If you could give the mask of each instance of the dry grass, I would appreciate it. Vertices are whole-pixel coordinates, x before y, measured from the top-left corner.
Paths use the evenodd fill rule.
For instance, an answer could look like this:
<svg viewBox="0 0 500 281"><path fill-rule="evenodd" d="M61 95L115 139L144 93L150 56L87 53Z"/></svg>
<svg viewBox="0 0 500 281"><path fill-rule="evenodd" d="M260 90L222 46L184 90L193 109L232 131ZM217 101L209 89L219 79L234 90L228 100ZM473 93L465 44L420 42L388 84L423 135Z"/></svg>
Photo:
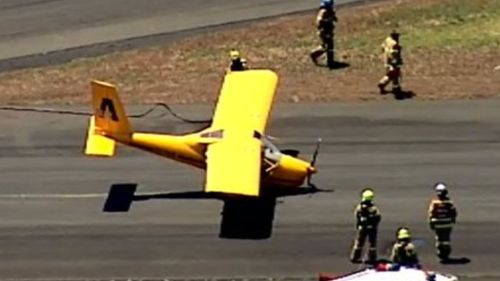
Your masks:
<svg viewBox="0 0 500 281"><path fill-rule="evenodd" d="M173 103L209 102L216 100L227 62L227 50L236 46L241 49L253 68L272 68L280 74L281 82L278 100L286 102L313 101L355 101L387 99L378 95L375 87L384 70L378 53L380 42L395 25L403 32L402 42L405 49L404 87L417 93L416 99L466 99L500 97L500 71L493 70L500 62L500 7L495 0L398 0L379 3L364 7L350 8L339 11L339 26L337 32L337 59L348 62L351 66L345 69L331 71L321 67L316 67L309 61L308 52L317 44L313 24L314 13L298 16L290 16L256 23L246 27L228 29L221 32L201 35L162 46L113 54L95 58L81 59L62 65L4 73L0 74L0 101L4 104L80 104L88 102L88 81L93 78L117 83L127 103L150 103L159 101ZM455 9L455 5L466 3L475 3L466 9Z"/></svg>

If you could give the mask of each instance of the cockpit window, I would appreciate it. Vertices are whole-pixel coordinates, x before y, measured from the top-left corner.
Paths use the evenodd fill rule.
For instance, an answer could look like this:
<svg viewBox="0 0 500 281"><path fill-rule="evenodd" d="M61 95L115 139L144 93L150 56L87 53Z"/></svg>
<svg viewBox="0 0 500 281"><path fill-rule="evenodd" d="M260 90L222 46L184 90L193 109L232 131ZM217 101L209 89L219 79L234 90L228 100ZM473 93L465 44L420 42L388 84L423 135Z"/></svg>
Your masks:
<svg viewBox="0 0 500 281"><path fill-rule="evenodd" d="M282 154L278 148L272 143L268 137L264 136L261 139L264 146L264 154L265 158L274 162L279 162L282 156Z"/></svg>

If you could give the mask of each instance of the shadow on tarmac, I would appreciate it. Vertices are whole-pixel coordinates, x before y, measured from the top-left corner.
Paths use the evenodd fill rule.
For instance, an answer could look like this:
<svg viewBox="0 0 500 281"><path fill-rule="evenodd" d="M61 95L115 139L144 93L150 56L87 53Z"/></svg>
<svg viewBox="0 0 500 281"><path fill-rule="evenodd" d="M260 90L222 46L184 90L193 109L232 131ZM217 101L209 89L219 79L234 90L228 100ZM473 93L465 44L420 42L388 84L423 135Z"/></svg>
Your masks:
<svg viewBox="0 0 500 281"><path fill-rule="evenodd" d="M109 193L103 208L103 212L109 212L116 213L129 211L134 201L144 201L156 199L165 199L169 200L182 199L218 199L224 201L224 206L222 212L222 221L220 225L220 230L219 237L231 239L250 239L254 240L267 239L271 237L277 196L259 197L258 198L243 196L229 196L219 193L210 193L202 191L172 192L141 194L136 194L137 187L137 183L120 183L111 185Z"/></svg>
<svg viewBox="0 0 500 281"><path fill-rule="evenodd" d="M384 93L381 94L384 95L391 94L393 95L395 100L402 100L411 99L415 97L416 95L417 94L412 91L406 91L404 90L394 91L395 90Z"/></svg>
<svg viewBox="0 0 500 281"><path fill-rule="evenodd" d="M346 62L336 61L334 61L332 65L328 65L327 63L321 64L317 64L317 66L318 66L330 69L331 70L337 70L346 68L350 67L350 64Z"/></svg>
<svg viewBox="0 0 500 281"><path fill-rule="evenodd" d="M460 258L451 258L444 260L443 260L439 263L446 265L462 265L470 263L472 261L468 258L466 257L462 257Z"/></svg>
<svg viewBox="0 0 500 281"><path fill-rule="evenodd" d="M333 65L329 66L325 66L327 67L331 70L335 70L342 69L349 67L350 67L350 64L346 62L336 61L334 61Z"/></svg>
<svg viewBox="0 0 500 281"><path fill-rule="evenodd" d="M400 90L402 91L393 92L394 98L397 100L402 100L411 99L417 95L414 92L410 91Z"/></svg>

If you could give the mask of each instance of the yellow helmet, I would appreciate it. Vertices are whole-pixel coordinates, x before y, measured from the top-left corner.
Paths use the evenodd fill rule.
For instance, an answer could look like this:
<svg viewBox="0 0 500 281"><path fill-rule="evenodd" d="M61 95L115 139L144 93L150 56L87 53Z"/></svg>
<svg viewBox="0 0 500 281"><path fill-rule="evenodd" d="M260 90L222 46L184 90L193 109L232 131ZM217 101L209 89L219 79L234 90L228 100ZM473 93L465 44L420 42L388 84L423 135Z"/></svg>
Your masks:
<svg viewBox="0 0 500 281"><path fill-rule="evenodd" d="M372 201L374 198L374 193L373 189L369 188L365 188L361 193L361 197L362 201Z"/></svg>
<svg viewBox="0 0 500 281"><path fill-rule="evenodd" d="M234 60L240 58L240 52L238 50L234 49L232 49L229 53L232 60Z"/></svg>
<svg viewBox="0 0 500 281"><path fill-rule="evenodd" d="M408 228L403 227L399 229L398 228L397 235L397 239L399 240L403 239L407 239L411 238L411 236L410 232Z"/></svg>

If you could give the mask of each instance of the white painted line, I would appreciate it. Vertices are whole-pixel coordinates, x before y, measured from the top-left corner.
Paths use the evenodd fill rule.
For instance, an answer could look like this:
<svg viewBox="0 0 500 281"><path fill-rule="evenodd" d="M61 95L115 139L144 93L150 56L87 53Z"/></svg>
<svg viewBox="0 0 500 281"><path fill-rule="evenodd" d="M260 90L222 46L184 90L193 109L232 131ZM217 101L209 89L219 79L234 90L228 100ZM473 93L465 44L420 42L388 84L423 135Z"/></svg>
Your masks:
<svg viewBox="0 0 500 281"><path fill-rule="evenodd" d="M99 198L103 198L107 196L109 194L105 193L89 193L85 194L2 194L0 195L0 199L80 199Z"/></svg>

